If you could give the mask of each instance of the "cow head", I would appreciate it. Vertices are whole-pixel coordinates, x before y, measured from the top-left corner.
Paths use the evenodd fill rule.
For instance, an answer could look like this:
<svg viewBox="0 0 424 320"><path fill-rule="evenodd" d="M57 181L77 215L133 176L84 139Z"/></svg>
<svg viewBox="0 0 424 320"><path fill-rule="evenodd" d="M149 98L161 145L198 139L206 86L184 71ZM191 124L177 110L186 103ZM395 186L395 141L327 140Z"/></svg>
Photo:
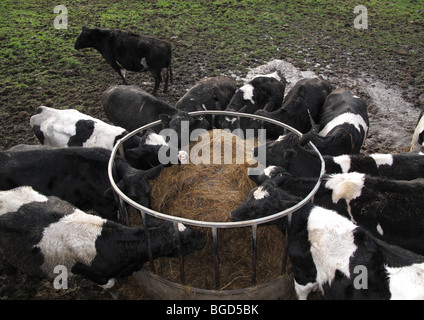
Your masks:
<svg viewBox="0 0 424 320"><path fill-rule="evenodd" d="M164 136L160 135L149 129L139 140L138 146L135 148L127 149L125 152L125 156L134 168L154 167L160 164L166 165L175 164L188 164L188 155L186 151L181 150L167 143ZM171 160L169 161L161 161L160 154L161 148L163 148L165 155L164 160ZM172 161L174 154L177 161Z"/></svg>
<svg viewBox="0 0 424 320"><path fill-rule="evenodd" d="M249 194L246 201L236 209L230 213L230 217L231 221L237 221L250 220L265 217L280 212L293 206L298 203L301 199L291 195L279 188L278 183L279 178L269 179L265 181L259 186L252 189Z"/></svg>
<svg viewBox="0 0 424 320"><path fill-rule="evenodd" d="M196 129L202 129L207 130L209 127L209 123L204 116L191 116L186 112L180 111L173 115L162 114L159 116L161 121L162 121L162 125L164 129L170 129L177 134L179 142L179 146L183 147L181 144L181 138L185 136L185 137L189 137L191 132Z"/></svg>
<svg viewBox="0 0 424 320"><path fill-rule="evenodd" d="M138 170L131 168L127 168L127 171L124 173L122 178L117 185L119 189L131 199L146 207L150 207L150 196L151 188L149 182L149 180L155 179L160 173L164 167L163 165L159 165L155 167L147 170Z"/></svg>
<svg viewBox="0 0 424 320"><path fill-rule="evenodd" d="M222 129L227 129L231 131L233 131L241 127L241 119L235 116L225 115L227 116L221 116L219 119L219 127ZM247 109L247 106L245 105L236 112L242 113L245 113ZM230 109L226 109L226 111L235 111L231 109Z"/></svg>
<svg viewBox="0 0 424 320"><path fill-rule="evenodd" d="M298 136L292 132L279 137L276 141L271 141L266 144L266 166L270 166L273 165L282 167L288 172L302 176L318 176L320 171L320 161L318 155L308 146L301 145ZM258 156L258 146L253 150L254 156Z"/></svg>
<svg viewBox="0 0 424 320"><path fill-rule="evenodd" d="M177 230L172 223L164 222L161 226L154 228L149 228L149 232L155 232L158 236L155 240L159 242L159 255L162 256L174 257L178 257L179 253L178 246L178 242L177 231L181 243L181 252L184 256L196 250L202 249L206 243L205 235L199 231L194 230L180 223L177 224ZM151 245L155 248L155 243Z"/></svg>
<svg viewBox="0 0 424 320"><path fill-rule="evenodd" d="M93 30L83 26L81 32L77 38L76 41L74 45L74 49L79 50L85 48L91 47L94 43L95 38L94 40Z"/></svg>

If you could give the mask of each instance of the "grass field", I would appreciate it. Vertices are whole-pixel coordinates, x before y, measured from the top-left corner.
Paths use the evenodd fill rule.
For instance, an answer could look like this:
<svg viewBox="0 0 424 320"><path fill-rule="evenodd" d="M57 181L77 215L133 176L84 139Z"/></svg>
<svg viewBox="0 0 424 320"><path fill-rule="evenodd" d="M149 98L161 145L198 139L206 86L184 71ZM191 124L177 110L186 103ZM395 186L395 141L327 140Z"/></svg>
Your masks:
<svg viewBox="0 0 424 320"><path fill-rule="evenodd" d="M117 77L103 62L99 54L94 51L78 52L73 49L73 44L82 26L113 28L151 35L172 41L174 52L173 68L183 77L195 63L203 70L203 76L233 73L244 74L246 69L275 58L290 59L301 66L314 68L315 62L336 63L341 50L351 53L350 58L362 61L365 70L369 68L368 64L375 61L388 68L393 57L399 56L403 64L413 69L420 69L423 62L422 40L424 36L424 6L422 1L403 0L392 3L379 0L359 2L350 0L340 1L255 1L251 0L189 1L172 0L144 1L109 1L95 0L79 1L71 0L60 2L68 11L68 28L56 30L52 24L58 15L52 11L59 2L27 0L17 1L5 0L0 3L0 38L2 45L0 49L2 60L0 86L1 106L13 109L26 108L27 103L37 103L49 98L61 105L65 104L76 107L91 104L95 101L80 101L80 90L88 90L95 78L112 78L116 83ZM355 18L354 7L359 4L364 5L368 8L368 30L357 30L352 26ZM422 71L416 70L416 85L422 85L423 79ZM71 92L76 98L69 99Z"/></svg>

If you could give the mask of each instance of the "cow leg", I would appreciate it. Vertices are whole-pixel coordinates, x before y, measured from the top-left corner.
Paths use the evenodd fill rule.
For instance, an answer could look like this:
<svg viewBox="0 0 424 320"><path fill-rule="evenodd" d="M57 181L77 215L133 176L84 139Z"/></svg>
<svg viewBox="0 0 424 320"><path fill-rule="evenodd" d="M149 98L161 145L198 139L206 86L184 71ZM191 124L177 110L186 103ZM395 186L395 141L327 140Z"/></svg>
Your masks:
<svg viewBox="0 0 424 320"><path fill-rule="evenodd" d="M126 85L127 83L125 76L125 69L122 68L117 62L112 60L110 63L111 67L119 74L123 81L123 84Z"/></svg>
<svg viewBox="0 0 424 320"><path fill-rule="evenodd" d="M168 89L169 77L169 68L166 68L166 70L165 77L163 77L164 72L165 68L163 70L162 68L161 75L162 79L165 78L164 88L163 92L166 93Z"/></svg>
<svg viewBox="0 0 424 320"><path fill-rule="evenodd" d="M162 79L161 75L161 71L159 70L151 70L151 73L154 79L155 83L153 91L153 95L156 95L158 89L161 81Z"/></svg>

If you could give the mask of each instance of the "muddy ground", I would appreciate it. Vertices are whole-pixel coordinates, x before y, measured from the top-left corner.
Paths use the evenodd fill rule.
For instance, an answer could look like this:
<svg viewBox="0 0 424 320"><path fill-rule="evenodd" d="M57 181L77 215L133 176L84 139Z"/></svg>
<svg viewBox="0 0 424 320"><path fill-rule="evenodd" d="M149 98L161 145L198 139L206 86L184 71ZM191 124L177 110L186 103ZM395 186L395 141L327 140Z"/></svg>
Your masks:
<svg viewBox="0 0 424 320"><path fill-rule="evenodd" d="M403 63L403 55L394 55L392 69L379 67L378 57L366 58L356 61L349 58L349 53L338 47L334 46L334 56L328 61L314 61L312 51L308 61L297 59L296 55L285 57L284 68L295 68L285 74L288 79L292 75L300 76L311 76L311 73L303 74L298 72L306 71L318 63L323 66L319 75L329 80L337 87L347 87L367 101L371 125L368 138L363 148L363 153L382 152L398 152L407 150L420 109L424 103L423 84L414 82L417 73L422 71L413 70ZM91 283L78 277L70 280L68 290L54 290L51 281L31 278L16 272L3 263L0 267L0 299L149 299L145 292L130 277L121 281L113 292L106 291ZM61 107L54 98L58 95L43 88L43 94L36 94L28 101L22 101L20 96L3 87L0 93L3 102L7 100L8 107L1 110L0 125L0 150L5 150L17 144L39 144L29 126L29 119L36 111L37 106L43 104L55 107ZM107 121L100 105L100 94L112 84L121 84L117 74L99 58L97 67L102 76L89 79L93 86L81 88L75 87L76 80L80 75L71 70L63 71L65 77L69 77L72 87L61 94L71 101L77 94L79 100L91 101L84 106L84 112L101 119ZM157 97L173 104L197 81L209 75L208 62L202 55L188 54L190 48L179 46L178 39L173 39L173 46L180 61L182 56L188 57L184 66L174 66L174 81L168 93L159 92ZM129 83L139 85L149 92L154 88L150 75L129 73ZM256 66L252 66L252 73L257 72ZM269 65L263 70L271 71ZM21 107L12 109L13 104Z"/></svg>

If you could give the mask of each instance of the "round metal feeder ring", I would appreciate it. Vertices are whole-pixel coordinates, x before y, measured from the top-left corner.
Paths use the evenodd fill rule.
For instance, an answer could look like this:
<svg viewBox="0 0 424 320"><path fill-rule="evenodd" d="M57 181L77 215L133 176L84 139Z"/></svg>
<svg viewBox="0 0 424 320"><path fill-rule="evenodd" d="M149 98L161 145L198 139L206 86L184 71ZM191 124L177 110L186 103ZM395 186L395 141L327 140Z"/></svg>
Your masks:
<svg viewBox="0 0 424 320"><path fill-rule="evenodd" d="M123 142L135 135L145 130L161 124L160 119L141 127L128 134L117 142L112 151L108 166L108 176L119 206L120 216L124 223L128 224L128 216L125 203L138 211L145 224L145 214L173 223L176 229L179 222L186 225L211 229L213 237L216 291L189 287L192 294L189 298L202 299L245 299L263 296L258 293L268 287L269 299L281 299L281 292L277 293L280 289L284 291L281 287L281 283L288 287L293 285L287 285L287 277L291 278L283 266L281 276L264 284L256 285L256 234L257 226L288 216L289 220L292 214L309 202L318 190L325 171L325 163L323 157L313 143L308 143L318 156L321 163L321 169L315 185L308 195L297 204L283 211L262 218L233 222L214 222L194 220L162 213L141 205L130 198L118 188L112 174L116 155L124 156L123 147ZM241 228L249 226L252 230L252 286L235 290L220 290L220 284L217 233L218 229L229 228ZM187 296L187 289L184 274L184 258L181 253L179 257L180 261L181 284L174 283L155 274L154 261L150 258L151 270L144 268L135 274L135 278L144 284L148 283L151 288L155 288L153 296L158 299L182 299ZM299 131L281 122L262 116L237 112L209 110L203 111L190 112L189 115L194 116L198 115L229 116L240 118L245 117L259 120L279 126L294 133L299 137L303 137ZM288 255L286 249L284 255ZM168 288L160 290L156 288Z"/></svg>

